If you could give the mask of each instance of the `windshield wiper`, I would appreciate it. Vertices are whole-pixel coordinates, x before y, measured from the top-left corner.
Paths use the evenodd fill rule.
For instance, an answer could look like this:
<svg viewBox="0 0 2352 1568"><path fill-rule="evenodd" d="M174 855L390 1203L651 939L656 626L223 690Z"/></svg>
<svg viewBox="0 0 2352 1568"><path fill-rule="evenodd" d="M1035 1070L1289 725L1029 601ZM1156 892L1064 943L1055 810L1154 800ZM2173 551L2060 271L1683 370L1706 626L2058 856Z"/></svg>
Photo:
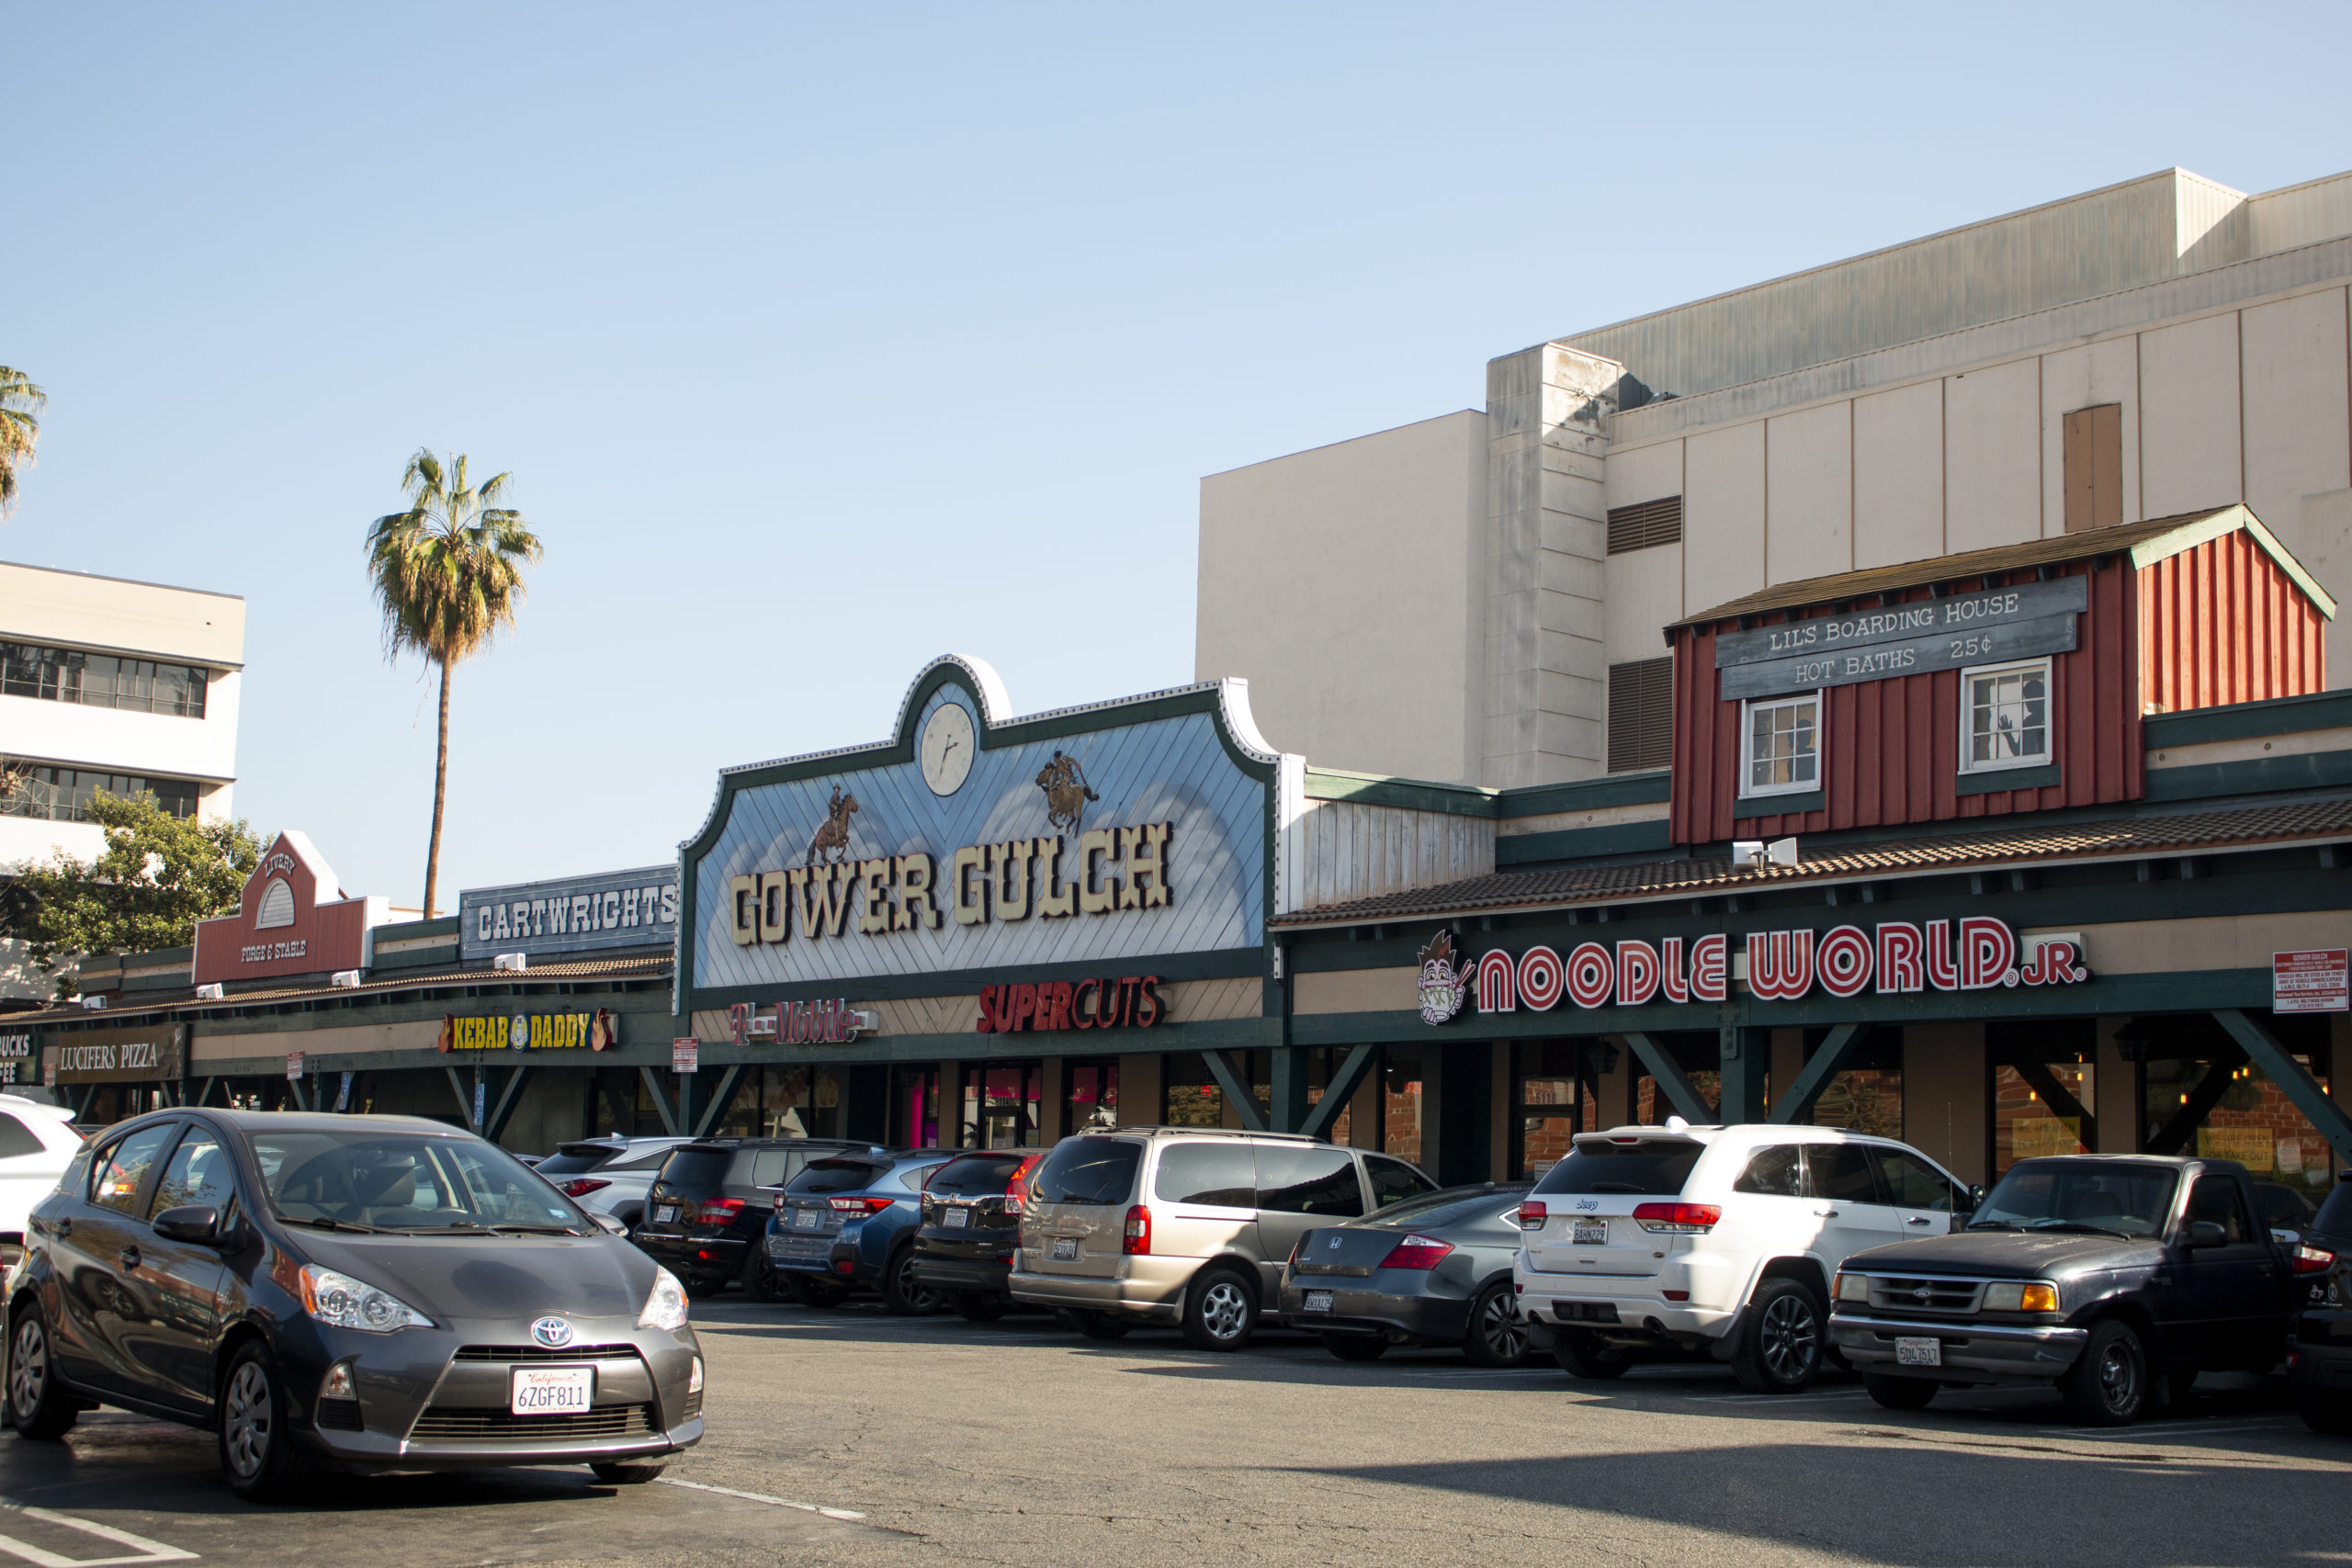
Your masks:
<svg viewBox="0 0 2352 1568"><path fill-rule="evenodd" d="M562 1226L512 1224L499 1224L487 1227L492 1231L503 1234L573 1235L587 1234L573 1227Z"/></svg>
<svg viewBox="0 0 2352 1568"><path fill-rule="evenodd" d="M322 1216L295 1218L281 1214L277 1216L284 1224L358 1234L392 1234L384 1228Z"/></svg>
<svg viewBox="0 0 2352 1568"><path fill-rule="evenodd" d="M1977 1230L1994 1230L2022 1231L2023 1227L2013 1223L1986 1220L1976 1220L1969 1223L1964 1228L1971 1231Z"/></svg>
<svg viewBox="0 0 2352 1568"><path fill-rule="evenodd" d="M2035 1232L2061 1232L2106 1235L2123 1239L2132 1239L2130 1233L2077 1221L2042 1220L2035 1223L2030 1229Z"/></svg>

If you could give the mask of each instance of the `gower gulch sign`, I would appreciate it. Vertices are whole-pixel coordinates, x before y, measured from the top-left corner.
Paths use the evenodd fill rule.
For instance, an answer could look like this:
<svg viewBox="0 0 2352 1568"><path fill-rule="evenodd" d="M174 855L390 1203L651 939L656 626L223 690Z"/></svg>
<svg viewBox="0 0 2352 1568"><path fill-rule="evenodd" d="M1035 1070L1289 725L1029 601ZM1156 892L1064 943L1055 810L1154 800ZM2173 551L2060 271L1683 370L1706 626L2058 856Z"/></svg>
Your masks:
<svg viewBox="0 0 2352 1568"><path fill-rule="evenodd" d="M1817 988L1835 998L1849 998L1871 990L1883 995L2082 983L2090 976L2073 941L2045 939L2025 955L2012 929L1996 919L1973 917L1957 920L1879 922L1871 931L1844 924L1819 935L1808 928L1751 932L1744 938L1745 982L1756 1000L1798 1001ZM1733 980L1729 938L1720 932L1686 939L1588 941L1563 954L1548 945L1532 945L1516 956L1497 949L1481 955L1472 971L1476 1010L1486 1013L1551 1010L1565 998L1581 1009L1725 1001Z"/></svg>

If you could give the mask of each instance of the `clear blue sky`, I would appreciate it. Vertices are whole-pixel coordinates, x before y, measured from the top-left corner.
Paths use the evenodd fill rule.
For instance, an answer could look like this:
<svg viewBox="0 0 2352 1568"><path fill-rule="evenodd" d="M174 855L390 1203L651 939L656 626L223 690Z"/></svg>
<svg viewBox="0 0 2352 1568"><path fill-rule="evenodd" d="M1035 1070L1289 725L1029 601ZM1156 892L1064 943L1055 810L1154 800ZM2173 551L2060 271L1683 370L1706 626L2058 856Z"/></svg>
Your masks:
<svg viewBox="0 0 2352 1568"><path fill-rule="evenodd" d="M353 889L418 899L431 789L433 713L419 665L383 662L359 543L421 443L512 471L548 551L514 637L458 672L445 889L668 860L705 816L718 766L879 739L915 669L949 649L994 661L1024 712L1189 681L1200 476L1481 402L1486 359L1528 344L2177 164L2252 191L2352 168L2343 83L2352 7L1284 7L42 6L0 6L0 86L10 151L0 206L0 355L51 392L42 446L0 558L243 593L250 615L237 806L260 829L306 829Z"/></svg>

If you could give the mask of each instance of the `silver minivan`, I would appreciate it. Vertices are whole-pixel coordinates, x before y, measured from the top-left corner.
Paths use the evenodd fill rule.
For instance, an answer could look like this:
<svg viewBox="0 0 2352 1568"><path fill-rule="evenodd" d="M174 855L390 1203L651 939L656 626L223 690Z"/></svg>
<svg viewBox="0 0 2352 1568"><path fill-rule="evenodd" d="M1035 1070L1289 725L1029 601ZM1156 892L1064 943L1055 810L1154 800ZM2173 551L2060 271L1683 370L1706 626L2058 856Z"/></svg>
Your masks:
<svg viewBox="0 0 2352 1568"><path fill-rule="evenodd" d="M1306 1230L1335 1220L1356 1217L1437 1188L1425 1173L1403 1160L1297 1135L1180 1127L1136 1127L1066 1138L1057 1145L1030 1179L1009 1286L1015 1301L1054 1307L1072 1327L1094 1338L1117 1338L1137 1323L1176 1324L1195 1348L1235 1350L1251 1337L1261 1303L1278 1300L1283 1264Z"/></svg>

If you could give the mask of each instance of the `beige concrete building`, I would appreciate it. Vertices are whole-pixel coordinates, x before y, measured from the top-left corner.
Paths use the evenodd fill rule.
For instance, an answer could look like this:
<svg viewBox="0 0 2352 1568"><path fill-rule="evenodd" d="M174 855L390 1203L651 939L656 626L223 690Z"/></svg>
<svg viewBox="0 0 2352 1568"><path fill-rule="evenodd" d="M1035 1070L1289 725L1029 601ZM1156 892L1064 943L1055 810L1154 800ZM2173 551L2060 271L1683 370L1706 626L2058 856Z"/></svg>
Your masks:
<svg viewBox="0 0 2352 1568"><path fill-rule="evenodd" d="M1196 674L1247 677L1269 741L1336 767L1504 788L1665 765L1665 625L1774 584L2243 502L2339 597L2352 594L2352 359L2347 358L2347 285L2352 285L2352 172L2252 197L2177 169L1504 355L1488 362L1487 405L1208 477L1203 481ZM2330 651L2330 685L2352 684L2352 647Z"/></svg>

